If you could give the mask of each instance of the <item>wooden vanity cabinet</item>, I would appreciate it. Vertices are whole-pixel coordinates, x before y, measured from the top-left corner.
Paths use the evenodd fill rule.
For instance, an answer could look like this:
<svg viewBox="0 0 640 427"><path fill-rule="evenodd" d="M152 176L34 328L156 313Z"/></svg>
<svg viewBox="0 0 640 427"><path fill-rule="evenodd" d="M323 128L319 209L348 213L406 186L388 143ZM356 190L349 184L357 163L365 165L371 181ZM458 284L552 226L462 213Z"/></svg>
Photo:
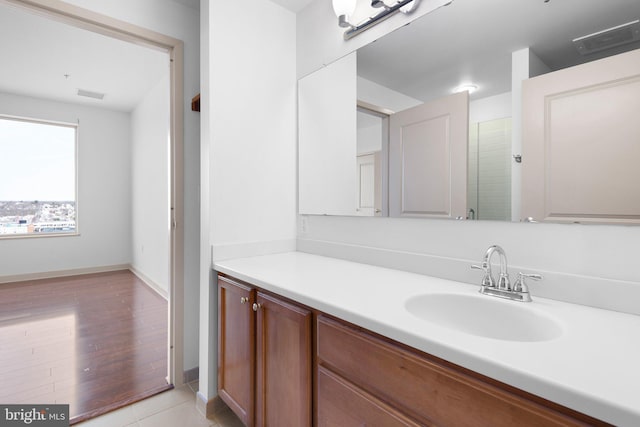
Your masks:
<svg viewBox="0 0 640 427"><path fill-rule="evenodd" d="M312 426L312 312L297 305L255 289L236 280L223 276L218 276L219 308L218 365L218 391L221 398L238 416L246 426L301 427Z"/></svg>
<svg viewBox="0 0 640 427"><path fill-rule="evenodd" d="M246 426L254 426L255 361L255 322L251 304L255 303L256 291L249 286L218 276L218 395L227 404Z"/></svg>
<svg viewBox="0 0 640 427"><path fill-rule="evenodd" d="M256 426L291 427L303 427L312 425L312 341L311 335L312 323L312 314L308 310L261 292L257 292L258 309L256 313L257 326L256 367Z"/></svg>
<svg viewBox="0 0 640 427"><path fill-rule="evenodd" d="M485 427L609 426L603 422L482 375L319 312L314 312L298 304L221 274L219 278L218 394L248 427L305 427L313 425L320 427L415 427L422 426Z"/></svg>
<svg viewBox="0 0 640 427"><path fill-rule="evenodd" d="M594 426L607 424L429 355L406 347L354 326L320 315L316 323L317 371L317 425L346 427L368 425L388 427L403 426L452 426L457 427Z"/></svg>

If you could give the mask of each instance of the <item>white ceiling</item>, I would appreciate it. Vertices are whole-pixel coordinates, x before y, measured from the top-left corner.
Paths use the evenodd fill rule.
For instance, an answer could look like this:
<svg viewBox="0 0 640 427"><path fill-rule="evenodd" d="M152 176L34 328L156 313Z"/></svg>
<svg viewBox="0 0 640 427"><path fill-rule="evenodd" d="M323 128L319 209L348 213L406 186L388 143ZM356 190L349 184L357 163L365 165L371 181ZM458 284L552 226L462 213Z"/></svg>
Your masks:
<svg viewBox="0 0 640 427"><path fill-rule="evenodd" d="M0 92L4 92L68 102L92 105L122 111L131 111L148 92L164 77L169 73L169 58L167 53L126 42L81 29L34 14L22 9L0 2L0 51L2 55L2 64L0 68ZM77 95L78 89L106 94L102 101Z"/></svg>
<svg viewBox="0 0 640 427"><path fill-rule="evenodd" d="M418 99L427 100L448 94L453 87L470 80L481 87L472 97L478 98L510 91L511 52L529 46L554 70L603 56L580 57L570 41L574 38L640 18L640 0L481 0L455 0L452 4L429 14L361 49L358 54L359 73L369 79ZM130 112L148 91L169 72L168 54L114 39L31 14L22 9L0 2L0 51L3 55L0 71L0 91L93 105ZM314 0L271 0L296 13ZM106 93L103 101L77 96L77 89ZM174 0L190 7L199 8L199 0Z"/></svg>
<svg viewBox="0 0 640 427"><path fill-rule="evenodd" d="M447 95L460 83L475 82L480 89L471 96L475 99L511 91L511 53L529 46L544 62L554 70L599 58L627 49L640 47L640 41L623 48L582 57L571 43L573 39L640 18L640 0L551 0L547 3L543 0L454 0L452 4L437 10L363 48L358 51L358 73L366 78L423 101Z"/></svg>
<svg viewBox="0 0 640 427"><path fill-rule="evenodd" d="M280 5L293 12L296 13L303 9L314 0L270 0L273 2ZM324 0L329 1L331 0Z"/></svg>

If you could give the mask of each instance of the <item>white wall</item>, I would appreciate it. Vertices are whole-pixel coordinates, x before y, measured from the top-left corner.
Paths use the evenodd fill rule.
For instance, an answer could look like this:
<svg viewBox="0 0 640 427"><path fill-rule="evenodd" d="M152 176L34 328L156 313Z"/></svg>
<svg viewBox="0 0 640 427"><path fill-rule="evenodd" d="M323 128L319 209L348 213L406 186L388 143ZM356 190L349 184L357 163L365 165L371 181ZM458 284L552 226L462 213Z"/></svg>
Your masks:
<svg viewBox="0 0 640 427"><path fill-rule="evenodd" d="M199 197L200 175L199 166L200 114L190 110L190 99L200 92L200 58L199 11L174 0L114 0L106 1L84 0L64 0L69 3L154 31L182 40L184 44L184 211L184 299L185 306L184 315L184 369L188 370L198 366L198 342L199 254L200 225L199 216Z"/></svg>
<svg viewBox="0 0 640 427"><path fill-rule="evenodd" d="M298 133L298 209L300 213L339 215L356 215L356 184L357 180L356 157L357 151L356 104L357 100L356 67L356 55L352 54L344 57L310 75L298 80L298 116L299 120Z"/></svg>
<svg viewBox="0 0 640 427"><path fill-rule="evenodd" d="M203 110L203 135L203 153L208 150L208 164L203 163L203 186L209 185L209 222L208 245L202 244L203 252L217 259L228 257L295 249L296 187L296 76L295 50L296 18L293 13L267 0L246 0L239 15L237 3L224 0L212 0L201 4L208 20L207 37L203 42L203 71L203 95L208 101ZM215 288L208 278L209 264L202 267L200 327L209 329L201 332L200 367L200 398L208 400L216 395L216 355Z"/></svg>
<svg viewBox="0 0 640 427"><path fill-rule="evenodd" d="M523 121L522 116L522 82L527 79L550 71L549 67L541 61L529 47L518 50L512 53L512 89L511 93L512 99L512 154L517 155L522 154L522 134L521 130ZM522 172L520 164L514 163L512 167L512 220L517 221L522 219L521 210L521 202Z"/></svg>
<svg viewBox="0 0 640 427"><path fill-rule="evenodd" d="M364 155L379 151L382 149L383 137L383 118L359 111L357 113L357 156Z"/></svg>
<svg viewBox="0 0 640 427"><path fill-rule="evenodd" d="M296 127L295 14L267 0L254 0L243 3L242 31L237 31L237 5L230 1L210 1L210 23L212 30L210 49L211 55L210 86L211 110L207 118L211 120L210 163L211 225L210 236L214 260L237 255L237 247L260 242L271 242L279 248L284 245L295 249Z"/></svg>
<svg viewBox="0 0 640 427"><path fill-rule="evenodd" d="M474 123L487 121L504 118L511 117L512 113L512 101L511 92L501 94L469 101L469 122Z"/></svg>
<svg viewBox="0 0 640 427"><path fill-rule="evenodd" d="M128 265L131 257L130 242L131 223L130 218L131 205L129 148L130 144L130 114L89 107L9 94L0 94L0 114L4 114L48 120L75 123L80 121L78 129L78 185L77 204L79 236L37 238L7 239L0 241L0 276L12 276L69 270Z"/></svg>
<svg viewBox="0 0 640 427"><path fill-rule="evenodd" d="M297 77L302 77L371 42L401 26L440 7L451 0L422 0L418 9L410 15L406 15L399 13L382 22L348 41L344 41L343 36L345 29L337 26L337 19L332 8L331 2L327 0L315 0L297 14ZM350 20L357 23L362 21L374 13L368 1L360 1L358 7Z"/></svg>
<svg viewBox="0 0 640 427"><path fill-rule="evenodd" d="M131 130L132 210L132 230L131 234L132 244L132 267L164 296L168 296L170 280L170 255L169 180L170 84L168 72L134 109L131 115ZM167 72L169 67L167 56Z"/></svg>
<svg viewBox="0 0 640 427"><path fill-rule="evenodd" d="M412 107L423 104L423 102L369 80L359 76L357 78L357 96L359 101L363 101L378 107L381 107L394 112L399 112Z"/></svg>
<svg viewBox="0 0 640 427"><path fill-rule="evenodd" d="M640 271L637 267L637 259L640 252L640 227L539 224L479 221L457 221L414 219L307 216L299 219L298 250L382 265L478 284L480 280L477 272L469 270L469 264L479 262L490 244L500 244L506 249L512 270L539 271L545 274L545 281L531 285L533 295L541 295L593 305L633 312L640 312L637 302L640 298ZM302 76L351 51L363 43L378 37L390 30L391 20L382 24L382 30L356 37L357 42L341 42L341 30L337 26L328 1L317 0L298 14L298 75ZM394 28L406 22L409 18L397 15L393 19Z"/></svg>

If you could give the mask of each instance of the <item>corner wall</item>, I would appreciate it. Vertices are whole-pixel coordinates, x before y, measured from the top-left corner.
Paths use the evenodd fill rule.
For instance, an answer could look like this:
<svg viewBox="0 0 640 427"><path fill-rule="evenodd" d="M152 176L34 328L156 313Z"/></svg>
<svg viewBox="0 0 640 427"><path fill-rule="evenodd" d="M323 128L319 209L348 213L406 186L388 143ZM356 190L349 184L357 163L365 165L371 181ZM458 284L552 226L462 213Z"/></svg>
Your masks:
<svg viewBox="0 0 640 427"><path fill-rule="evenodd" d="M169 210L170 204L169 161L170 103L169 58L167 55L167 75L157 83L131 113L131 143L132 228L131 233L132 257L131 264L134 271L144 277L146 281L164 296L168 298L170 279L170 227Z"/></svg>
<svg viewBox="0 0 640 427"><path fill-rule="evenodd" d="M207 214L209 231L201 245L203 265L201 269L200 399L207 401L216 396L216 355L217 317L215 280L210 279L211 258L218 259L295 249L296 187L296 15L268 0L249 0L243 3L243 11L238 15L237 3L224 0L211 0L201 9L209 23L202 33L208 36L203 42L203 96L206 101L202 104L203 154L208 151L208 158L202 162L202 187L209 189L202 199L209 198L209 206L203 206L203 216Z"/></svg>

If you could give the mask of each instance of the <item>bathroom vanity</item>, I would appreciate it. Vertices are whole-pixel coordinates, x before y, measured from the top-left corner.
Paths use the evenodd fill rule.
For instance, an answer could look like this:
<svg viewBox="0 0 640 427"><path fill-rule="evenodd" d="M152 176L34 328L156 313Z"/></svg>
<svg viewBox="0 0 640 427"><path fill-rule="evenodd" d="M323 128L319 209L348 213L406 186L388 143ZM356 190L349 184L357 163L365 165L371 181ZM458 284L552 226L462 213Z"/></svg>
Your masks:
<svg viewBox="0 0 640 427"><path fill-rule="evenodd" d="M534 297L531 303L502 300L478 293L478 286L297 252L217 262L219 306L219 395L247 425L337 426L364 425L401 426L439 425L472 426L636 425L640 424L640 374L633 364L640 359L640 347L635 336L640 328L640 317ZM445 310L427 307L428 311L442 312L432 317L421 310L425 301L434 301ZM526 324L540 319L544 326L539 329ZM472 319L469 325L451 319ZM457 313L448 319L446 313Z"/></svg>

